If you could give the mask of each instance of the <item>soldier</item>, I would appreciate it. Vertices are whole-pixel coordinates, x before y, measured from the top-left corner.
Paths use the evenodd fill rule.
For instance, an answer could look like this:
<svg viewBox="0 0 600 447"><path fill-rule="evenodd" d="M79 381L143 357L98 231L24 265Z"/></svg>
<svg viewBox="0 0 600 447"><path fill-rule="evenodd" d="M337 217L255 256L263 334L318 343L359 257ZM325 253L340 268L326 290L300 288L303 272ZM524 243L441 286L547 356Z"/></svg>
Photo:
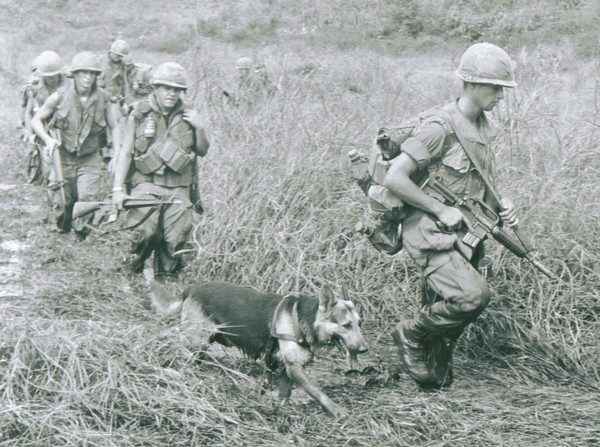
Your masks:
<svg viewBox="0 0 600 447"><path fill-rule="evenodd" d="M26 131L26 138L30 139L35 134L31 126L31 121L34 115L49 96L65 84L64 65L62 58L55 51L44 51L34 59L32 66L32 76L30 80L23 89L23 100L24 104L23 119L23 124Z"/></svg>
<svg viewBox="0 0 600 447"><path fill-rule="evenodd" d="M130 47L126 40L118 39L111 44L107 53L102 59L101 67L102 72L98 77L98 85L106 91L109 96L110 101L122 106L129 102L131 98L133 87L133 82L135 75L135 65L129 57Z"/></svg>
<svg viewBox="0 0 600 447"><path fill-rule="evenodd" d="M136 66L130 58L130 45L124 40L119 38L112 42L106 55L103 56L101 62L101 73L98 77L98 86L105 90L111 102L117 104L120 109L122 117L120 120L121 130L124 126L124 122L131 108L131 103L138 99L134 97L134 81L136 77ZM107 135L107 144L102 153L104 161L108 163L116 158L116 154L109 135ZM112 162L108 166L109 170L112 170Z"/></svg>
<svg viewBox="0 0 600 447"><path fill-rule="evenodd" d="M437 388L450 385L453 379L451 355L454 346L464 329L478 317L488 305L490 294L486 280L476 269L483 255L483 243L471 250L462 240L467 222L460 209L445 204L425 188L421 189L418 185L426 176L436 176L457 195L483 200L498 211L503 224L510 227L517 224L515 208L510 200L501 197L493 201L495 186L494 155L491 149L494 133L486 115L504 98L504 88L516 87L511 58L500 47L487 43L478 43L467 49L463 55L456 74L463 82L462 93L458 99L444 106L439 113L424 121L402 145L402 151L390 168L384 179L384 185L414 209L403 225L403 243L405 251L416 263L422 272L424 288L423 308L415 319L400 321L392 335L399 349L403 368L422 386Z"/></svg>
<svg viewBox="0 0 600 447"><path fill-rule="evenodd" d="M244 56L238 59L236 63L236 68L238 72L238 83L235 101L235 106L244 106L250 108L261 103L275 95L277 91L277 87L273 84L269 78L264 64L254 65L252 59Z"/></svg>
<svg viewBox="0 0 600 447"><path fill-rule="evenodd" d="M96 79L101 72L99 58L91 52L81 52L74 56L70 69L73 79L62 88L51 94L32 119L32 128L45 144L45 156L47 160L59 160L58 167L62 172L62 178L56 171L58 183L63 183L62 195L52 194L58 231L62 233L68 232L73 228L72 211L74 203L79 200L97 200L101 198L100 182L102 167L100 152L106 141L106 131L109 127L115 146L120 146L121 138L117 120L119 112L115 104L111 103L103 90L97 86ZM77 224L76 234L83 239L89 231ZM45 130L44 121L50 121L50 130Z"/></svg>
<svg viewBox="0 0 600 447"><path fill-rule="evenodd" d="M131 173L131 197L153 197L164 200L180 200L179 204L164 205L157 210L133 209L127 210L127 224L135 228L132 251L136 255L131 267L135 273L143 272L145 260L154 252L154 277L158 280L177 275L183 266L181 255L177 253L187 241L191 229L194 205L199 205L198 200L192 193L196 190L195 175L196 156L206 156L209 146L199 114L192 108L187 107L181 97L188 87L185 69L174 62L167 62L157 67L151 78L153 90L147 99L137 102L127 121L123 147L116 162L113 192L113 201L119 210L123 208L123 202L127 197L125 186L129 171Z"/></svg>
<svg viewBox="0 0 600 447"><path fill-rule="evenodd" d="M45 186L51 174L50 166L44 162L44 158L40 156L41 148L31 125L31 121L34 115L49 96L65 84L64 65L61 57L53 51L44 51L32 61L32 77L22 90L22 114L21 118L22 138L29 148L27 159L28 180Z"/></svg>

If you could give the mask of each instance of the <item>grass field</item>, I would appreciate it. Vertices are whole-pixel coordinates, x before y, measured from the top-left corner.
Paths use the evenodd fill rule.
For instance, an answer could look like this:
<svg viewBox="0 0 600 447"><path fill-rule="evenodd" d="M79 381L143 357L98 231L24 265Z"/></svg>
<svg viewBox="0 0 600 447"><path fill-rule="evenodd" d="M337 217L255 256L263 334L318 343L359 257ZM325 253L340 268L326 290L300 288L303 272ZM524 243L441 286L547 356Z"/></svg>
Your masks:
<svg viewBox="0 0 600 447"><path fill-rule="evenodd" d="M593 0L487 2L472 0L294 2L283 0L149 2L145 1L0 1L0 150L5 176L0 182L0 366L0 446L330 446L584 446L600 444L600 269L600 213L597 200L600 159L597 141L600 135L599 8ZM42 189L26 183L22 163L25 151L16 134L20 85L25 81L31 60L43 50L54 49L68 61L82 49L103 53L118 32L131 43L134 60L155 65L172 59L188 68L192 84L188 98L203 114L212 146L201 167L206 213L197 221L185 271L171 289L199 280L227 280L268 291L316 293L322 284L345 285L360 309L370 350L362 359L363 370L346 373L342 357L324 351L309 369L310 376L351 413L347 420L335 421L300 390L293 391L291 405L279 408L275 391L262 392L263 368L230 350L218 350L204 362L182 345L176 318L160 319L149 306L147 284L122 268L128 245L127 233L92 234L85 243L50 231ZM489 40L504 46L516 60L518 86L492 114L503 131L496 147L502 192L513 198L541 260L561 278L552 282L492 242L487 244L492 266L490 307L460 340L455 359L456 383L447 392L423 393L398 368L398 358L389 333L396 321L413 316L419 302L418 273L406 256L383 257L352 231L364 208L363 195L348 176L346 153L352 148L368 148L379 126L401 122L457 95L459 84L453 73L462 52L474 40ZM269 103L249 113L224 103L221 90L235 88L235 60L244 54L263 62L280 91Z"/></svg>

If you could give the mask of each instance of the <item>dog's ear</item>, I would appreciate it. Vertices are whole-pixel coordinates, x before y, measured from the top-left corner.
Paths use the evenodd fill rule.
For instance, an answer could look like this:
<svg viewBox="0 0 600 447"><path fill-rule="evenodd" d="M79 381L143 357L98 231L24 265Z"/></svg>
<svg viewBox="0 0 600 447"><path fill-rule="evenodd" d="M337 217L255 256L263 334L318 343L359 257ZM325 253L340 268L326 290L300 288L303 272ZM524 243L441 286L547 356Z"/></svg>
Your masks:
<svg viewBox="0 0 600 447"><path fill-rule="evenodd" d="M327 285L322 285L320 292L320 306L324 312L328 312L331 308L332 309L336 301L335 296L331 288Z"/></svg>

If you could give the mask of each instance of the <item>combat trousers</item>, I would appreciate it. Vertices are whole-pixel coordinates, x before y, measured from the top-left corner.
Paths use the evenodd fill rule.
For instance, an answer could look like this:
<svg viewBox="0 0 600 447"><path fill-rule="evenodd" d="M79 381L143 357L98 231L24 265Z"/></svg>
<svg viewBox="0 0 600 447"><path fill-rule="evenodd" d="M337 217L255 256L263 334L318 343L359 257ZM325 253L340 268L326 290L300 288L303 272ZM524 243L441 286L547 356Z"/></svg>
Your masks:
<svg viewBox="0 0 600 447"><path fill-rule="evenodd" d="M445 232L439 229L431 217L421 212L416 212L403 223L403 246L405 251L416 263L421 268L423 281L423 306L416 319L412 321L411 330L420 337L419 341L427 352L428 362L441 384L451 382L451 355L456 342L466 327L475 320L488 305L490 298L490 293L485 279L477 270L477 263L483 253L482 246L474 252L469 253L465 250L457 250L461 235L453 232Z"/></svg>
<svg viewBox="0 0 600 447"><path fill-rule="evenodd" d="M137 198L154 198L160 200L180 200L181 204L164 205L150 209L146 208L130 209L127 213L127 226L135 226L132 243L132 252L135 256L131 266L134 272L141 272L144 268L145 261L154 253L154 275L157 279L177 275L183 266L182 256L175 253L183 248L188 239L193 224L191 204L189 197L189 187L162 187L149 182L143 182L133 186L130 195Z"/></svg>
<svg viewBox="0 0 600 447"><path fill-rule="evenodd" d="M101 158L98 152L82 156L75 156L61 149L62 166L66 203L63 203L60 191L56 183L49 182L49 194L57 226L59 232L68 232L73 229L84 237L87 232L82 222L73 223L72 214L74 203L78 201L94 201L101 200L103 195L101 189L102 163ZM52 172L51 179L56 180L56 173Z"/></svg>

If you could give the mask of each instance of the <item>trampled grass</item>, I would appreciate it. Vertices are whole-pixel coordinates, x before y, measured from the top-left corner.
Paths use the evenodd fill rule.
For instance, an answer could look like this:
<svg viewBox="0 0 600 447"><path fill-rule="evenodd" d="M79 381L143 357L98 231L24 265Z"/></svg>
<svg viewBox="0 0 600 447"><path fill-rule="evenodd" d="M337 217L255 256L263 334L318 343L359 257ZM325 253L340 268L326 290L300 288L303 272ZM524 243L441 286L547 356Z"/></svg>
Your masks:
<svg viewBox="0 0 600 447"><path fill-rule="evenodd" d="M389 333L393 323L414 313L419 299L417 271L405 256L383 257L352 231L364 208L363 196L346 173L348 149L369 147L378 126L401 122L456 95L459 86L452 73L466 44L448 41L425 54L382 52L382 48L408 48L407 43L382 42L362 29L354 40L346 39L354 23L395 23L378 1L360 16L353 1L345 11L340 2L316 5L294 4L296 15L263 2L250 2L239 8L221 2L126 2L122 4L63 1L54 4L30 1L4 8L0 80L4 92L0 114L0 150L6 175L0 186L0 250L3 254L0 311L0 446L197 446L204 445L585 446L600 442L599 301L600 213L597 208L599 115L597 62L574 56L587 52L575 38L523 46L506 38L518 64L518 86L493 114L502 130L497 146L501 188L519 207L522 224L537 248L541 259L562 281L550 281L491 241L487 245L491 262L492 305L460 341L456 355L456 383L449 391L423 394L398 368ZM263 367L227 350L217 350L203 361L182 345L176 318L161 319L152 312L144 279L130 276L122 266L128 247L126 233L93 234L85 244L51 232L43 220L46 210L41 189L25 184L20 163L24 153L15 135L19 83L24 80L31 59L44 49L57 49L67 60L83 48L101 52L119 30L132 45L134 59L154 64L175 59L191 71L190 99L204 114L213 148L202 163L203 195L207 211L198 221L182 278L170 286L175 292L191 281L222 279L270 291L315 293L322 284L346 285L361 311L370 348L362 363L373 369L346 374L336 353L319 355L308 372L336 400L351 410L347 421L334 421L300 391L293 391L292 405L279 408L275 390L262 391ZM251 111L233 108L224 101L221 90L235 87L234 61L245 53L264 61L280 91L271 101ZM336 34L338 44L320 44L319 38ZM258 11L268 11L276 20L258 19ZM340 31L321 24L318 12Z"/></svg>

